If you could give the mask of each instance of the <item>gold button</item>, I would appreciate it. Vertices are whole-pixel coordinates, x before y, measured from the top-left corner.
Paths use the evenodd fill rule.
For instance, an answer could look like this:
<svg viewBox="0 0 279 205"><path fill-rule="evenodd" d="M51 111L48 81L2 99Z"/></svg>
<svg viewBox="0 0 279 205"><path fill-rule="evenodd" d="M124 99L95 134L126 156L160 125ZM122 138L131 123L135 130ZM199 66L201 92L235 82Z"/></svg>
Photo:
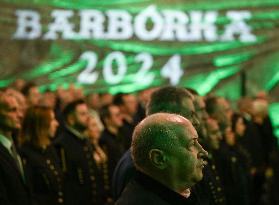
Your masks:
<svg viewBox="0 0 279 205"><path fill-rule="evenodd" d="M220 192L221 190L220 186L219 188L218 186L217 191Z"/></svg>
<svg viewBox="0 0 279 205"><path fill-rule="evenodd" d="M47 164L51 164L51 162L48 158L46 161Z"/></svg>
<svg viewBox="0 0 279 205"><path fill-rule="evenodd" d="M63 198L58 198L58 203L63 203Z"/></svg>
<svg viewBox="0 0 279 205"><path fill-rule="evenodd" d="M236 157L232 157L231 160L234 164L237 160Z"/></svg>
<svg viewBox="0 0 279 205"><path fill-rule="evenodd" d="M50 169L53 170L56 168L52 165L50 165Z"/></svg>
<svg viewBox="0 0 279 205"><path fill-rule="evenodd" d="M90 178L93 182L96 178L94 176L90 176Z"/></svg>
<svg viewBox="0 0 279 205"><path fill-rule="evenodd" d="M215 170L216 169L215 165L212 165L212 169Z"/></svg>
<svg viewBox="0 0 279 205"><path fill-rule="evenodd" d="M216 180L220 180L220 177L218 176L217 175Z"/></svg>

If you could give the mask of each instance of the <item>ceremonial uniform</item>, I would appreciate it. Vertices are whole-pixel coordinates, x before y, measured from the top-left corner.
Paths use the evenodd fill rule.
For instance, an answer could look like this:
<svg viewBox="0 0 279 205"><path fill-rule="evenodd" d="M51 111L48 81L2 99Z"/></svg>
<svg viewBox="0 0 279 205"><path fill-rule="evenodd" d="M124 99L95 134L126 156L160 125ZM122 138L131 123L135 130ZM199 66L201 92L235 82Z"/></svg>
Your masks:
<svg viewBox="0 0 279 205"><path fill-rule="evenodd" d="M32 192L32 198L35 205L64 205L63 181L63 177L61 169L59 163L57 154L53 146L49 146L44 149L37 147L26 142L21 148L21 154L25 171L26 177L26 181L30 188Z"/></svg>
<svg viewBox="0 0 279 205"><path fill-rule="evenodd" d="M61 135L56 139L54 143L60 157L62 168L64 175L65 202L65 204L70 205L101 205L105 204L106 197L104 193L103 185L101 181L101 175L93 158L93 148L88 139L80 134L76 131L68 127L67 127Z"/></svg>
<svg viewBox="0 0 279 205"><path fill-rule="evenodd" d="M116 136L107 129L105 129L102 134L100 140L100 145L104 150L106 153L108 157L108 166L109 180L111 183L112 179L113 173L118 161L124 153L125 151L123 139L123 136L120 134Z"/></svg>
<svg viewBox="0 0 279 205"><path fill-rule="evenodd" d="M208 160L207 158L208 165L204 168L203 173L204 175L202 181L201 181L195 185L194 189L198 200L200 205L223 205L227 204L224 189L221 178L220 174L218 172L217 167L214 160L212 155L209 155Z"/></svg>

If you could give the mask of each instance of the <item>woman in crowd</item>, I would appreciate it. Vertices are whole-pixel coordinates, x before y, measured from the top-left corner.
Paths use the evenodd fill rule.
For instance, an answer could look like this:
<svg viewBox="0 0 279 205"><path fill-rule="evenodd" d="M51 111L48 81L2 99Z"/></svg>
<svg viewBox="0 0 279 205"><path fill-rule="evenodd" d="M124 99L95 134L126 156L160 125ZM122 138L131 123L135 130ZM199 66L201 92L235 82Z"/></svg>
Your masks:
<svg viewBox="0 0 279 205"><path fill-rule="evenodd" d="M107 204L108 204L112 203L112 199L109 197L110 193L110 188L108 172L108 161L107 156L105 152L101 147L99 144L99 141L101 133L101 128L99 122L93 114L91 112L88 122L88 128L85 133L89 138L94 148L93 155L93 157L97 165L99 170L102 175L103 188L105 193L104 193L107 197Z"/></svg>
<svg viewBox="0 0 279 205"><path fill-rule="evenodd" d="M51 108L40 106L29 107L23 120L23 123L21 135L21 154L25 171L26 179L26 183L30 186L33 200L35 205L53 205L64 204L63 191L62 185L63 181L62 173L58 161L58 157L54 148L51 143L51 138L54 137L58 124L55 118L53 110Z"/></svg>
<svg viewBox="0 0 279 205"><path fill-rule="evenodd" d="M249 174L250 168L250 163L248 154L237 142L237 138L244 136L245 126L243 123L243 118L237 114L233 114L231 118L231 125L225 129L224 138L225 142L223 146L225 158L226 158L225 162L223 166L227 173L231 173L224 178L224 183L226 190L226 195L228 200L228 204L233 204L246 205L250 204L251 193L250 172Z"/></svg>

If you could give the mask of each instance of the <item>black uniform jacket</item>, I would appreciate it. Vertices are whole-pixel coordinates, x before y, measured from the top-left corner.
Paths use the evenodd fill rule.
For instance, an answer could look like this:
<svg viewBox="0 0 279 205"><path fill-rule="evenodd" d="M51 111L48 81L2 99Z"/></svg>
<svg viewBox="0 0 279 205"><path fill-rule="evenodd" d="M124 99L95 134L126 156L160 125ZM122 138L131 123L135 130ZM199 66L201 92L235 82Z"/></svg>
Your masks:
<svg viewBox="0 0 279 205"><path fill-rule="evenodd" d="M120 198L116 201L116 205L191 205L196 203L190 199L188 199L173 191L146 175L140 172L137 172L135 178L131 181L128 184L124 190Z"/></svg>
<svg viewBox="0 0 279 205"><path fill-rule="evenodd" d="M59 164L58 157L56 151L53 146L49 146L45 149L40 148L30 144L31 143L25 143L20 150L25 170L26 177L26 181L32 191L32 198L35 205L60 205L64 204L64 195L62 187L63 183L63 177L61 169Z"/></svg>
<svg viewBox="0 0 279 205"><path fill-rule="evenodd" d="M15 161L6 148L0 143L0 204L3 205L31 205L31 198L30 193L24 181L24 178L21 174L17 166Z"/></svg>
<svg viewBox="0 0 279 205"><path fill-rule="evenodd" d="M62 170L64 174L64 180L65 202L66 205L103 205L105 199L103 185L101 181L101 175L99 171L93 158L93 148L88 139L86 138L83 139L76 137L70 130L67 129L56 139L54 143L61 161Z"/></svg>

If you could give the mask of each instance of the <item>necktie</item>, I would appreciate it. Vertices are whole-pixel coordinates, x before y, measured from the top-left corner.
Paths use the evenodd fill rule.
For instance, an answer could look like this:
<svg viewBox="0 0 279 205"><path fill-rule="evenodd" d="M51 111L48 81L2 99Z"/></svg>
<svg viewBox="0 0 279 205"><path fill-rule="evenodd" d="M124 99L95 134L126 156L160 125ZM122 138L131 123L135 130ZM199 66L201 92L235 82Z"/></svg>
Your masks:
<svg viewBox="0 0 279 205"><path fill-rule="evenodd" d="M22 176L23 176L23 170L20 158L16 150L16 148L14 144L14 142L11 147L11 154L14 159L19 170Z"/></svg>

